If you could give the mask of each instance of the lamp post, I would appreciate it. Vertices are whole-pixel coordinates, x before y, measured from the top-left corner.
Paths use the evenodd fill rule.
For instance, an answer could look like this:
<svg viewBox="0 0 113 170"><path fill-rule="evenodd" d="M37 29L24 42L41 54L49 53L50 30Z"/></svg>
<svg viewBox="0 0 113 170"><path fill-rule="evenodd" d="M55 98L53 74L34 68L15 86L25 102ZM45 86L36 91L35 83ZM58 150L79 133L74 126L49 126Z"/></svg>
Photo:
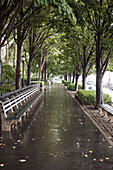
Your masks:
<svg viewBox="0 0 113 170"><path fill-rule="evenodd" d="M38 80L38 64L36 64L36 69L37 67L36 74L36 80Z"/></svg>
<svg viewBox="0 0 113 170"><path fill-rule="evenodd" d="M22 59L23 70L22 75L22 87L24 87L24 66L25 56L23 54Z"/></svg>

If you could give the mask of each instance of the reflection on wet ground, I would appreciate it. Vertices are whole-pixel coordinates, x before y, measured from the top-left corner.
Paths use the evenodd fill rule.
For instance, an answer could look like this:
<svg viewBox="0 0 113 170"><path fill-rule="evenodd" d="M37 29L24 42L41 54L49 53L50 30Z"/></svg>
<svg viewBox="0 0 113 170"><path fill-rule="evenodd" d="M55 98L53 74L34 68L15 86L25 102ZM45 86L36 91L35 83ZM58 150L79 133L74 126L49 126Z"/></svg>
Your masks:
<svg viewBox="0 0 113 170"><path fill-rule="evenodd" d="M85 170L101 170L113 169L113 151L112 147L107 143L102 135L99 131L95 126L85 114L67 91L61 84L55 84L48 88L44 93L42 102L31 121L27 121L21 129L11 134L9 137L7 133L2 133L0 139L0 168L7 170L43 170L72 170L76 169Z"/></svg>

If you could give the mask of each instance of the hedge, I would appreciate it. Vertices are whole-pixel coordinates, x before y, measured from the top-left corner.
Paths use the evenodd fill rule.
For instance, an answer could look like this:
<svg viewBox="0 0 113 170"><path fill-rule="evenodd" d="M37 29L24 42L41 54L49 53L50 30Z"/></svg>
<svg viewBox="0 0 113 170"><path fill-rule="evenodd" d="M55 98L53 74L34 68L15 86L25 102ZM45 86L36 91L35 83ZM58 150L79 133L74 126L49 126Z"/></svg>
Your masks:
<svg viewBox="0 0 113 170"><path fill-rule="evenodd" d="M79 90L78 89L77 94L79 98L82 102L83 103L89 105L96 105L96 91L94 90L90 91L92 90ZM109 94L105 94L104 92L103 97L105 105L106 104L112 105L112 100L110 95Z"/></svg>
<svg viewBox="0 0 113 170"><path fill-rule="evenodd" d="M65 86L69 86L70 82L71 81L62 80L62 84L63 82Z"/></svg>
<svg viewBox="0 0 113 170"><path fill-rule="evenodd" d="M46 84L45 83L44 81L31 81L31 84L40 83L40 87L42 87Z"/></svg>
<svg viewBox="0 0 113 170"><path fill-rule="evenodd" d="M75 91L75 83L70 83L68 87L69 90L71 91ZM80 84L78 84L78 89L82 89L82 85Z"/></svg>

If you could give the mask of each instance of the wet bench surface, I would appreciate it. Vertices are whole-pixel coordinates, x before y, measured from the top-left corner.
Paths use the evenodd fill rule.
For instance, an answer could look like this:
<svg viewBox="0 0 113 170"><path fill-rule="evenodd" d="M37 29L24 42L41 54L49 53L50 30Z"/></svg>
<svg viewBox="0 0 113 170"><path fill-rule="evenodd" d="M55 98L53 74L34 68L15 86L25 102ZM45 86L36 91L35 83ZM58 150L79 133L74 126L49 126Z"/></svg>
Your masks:
<svg viewBox="0 0 113 170"><path fill-rule="evenodd" d="M14 133L8 139L8 135L6 133L2 133L1 139L0 152L0 163L4 164L3 170L26 170L24 169L31 170L73 170L77 169L83 170L87 169L88 170L92 169L93 170L104 170L113 168L113 148L106 141L103 136L100 132L91 121L85 114L67 91L61 84L55 84L47 89L44 93L42 97L43 100L39 108L34 115L35 116L30 123L26 124L21 130Z"/></svg>

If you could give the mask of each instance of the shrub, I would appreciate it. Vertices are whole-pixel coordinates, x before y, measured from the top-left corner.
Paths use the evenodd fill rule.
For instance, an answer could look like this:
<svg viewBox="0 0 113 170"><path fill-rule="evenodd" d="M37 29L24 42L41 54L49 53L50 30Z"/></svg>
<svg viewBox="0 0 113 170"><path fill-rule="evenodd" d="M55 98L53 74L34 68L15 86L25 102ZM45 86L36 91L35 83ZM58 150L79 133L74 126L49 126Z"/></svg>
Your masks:
<svg viewBox="0 0 113 170"><path fill-rule="evenodd" d="M31 84L40 83L40 87L42 87L46 84L45 83L44 81L31 81Z"/></svg>
<svg viewBox="0 0 113 170"><path fill-rule="evenodd" d="M67 80L62 80L62 84L63 83Z"/></svg>
<svg viewBox="0 0 113 170"><path fill-rule="evenodd" d="M104 92L103 96L104 100L104 103L111 105L112 105L112 100L110 95L109 94L105 94Z"/></svg>
<svg viewBox="0 0 113 170"><path fill-rule="evenodd" d="M0 87L0 91L2 94L7 93L13 91L13 89L10 84L8 84L4 87Z"/></svg>
<svg viewBox="0 0 113 170"><path fill-rule="evenodd" d="M75 91L75 83L70 83L68 87L69 90L74 91Z"/></svg>
<svg viewBox="0 0 113 170"><path fill-rule="evenodd" d="M68 87L69 90L71 91L75 91L75 83L70 83ZM80 84L78 84L78 90L82 89L82 85Z"/></svg>
<svg viewBox="0 0 113 170"><path fill-rule="evenodd" d="M63 82L65 86L69 86L70 82L71 81L62 80L62 82Z"/></svg>
<svg viewBox="0 0 113 170"><path fill-rule="evenodd" d="M82 85L80 84L78 84L78 90L82 89Z"/></svg>
<svg viewBox="0 0 113 170"><path fill-rule="evenodd" d="M77 93L78 96L83 103L89 105L96 105L96 91L95 90L89 91L91 90L78 90ZM110 106L112 103L112 102L111 98L109 94L103 94L104 101L105 105L107 102Z"/></svg>

